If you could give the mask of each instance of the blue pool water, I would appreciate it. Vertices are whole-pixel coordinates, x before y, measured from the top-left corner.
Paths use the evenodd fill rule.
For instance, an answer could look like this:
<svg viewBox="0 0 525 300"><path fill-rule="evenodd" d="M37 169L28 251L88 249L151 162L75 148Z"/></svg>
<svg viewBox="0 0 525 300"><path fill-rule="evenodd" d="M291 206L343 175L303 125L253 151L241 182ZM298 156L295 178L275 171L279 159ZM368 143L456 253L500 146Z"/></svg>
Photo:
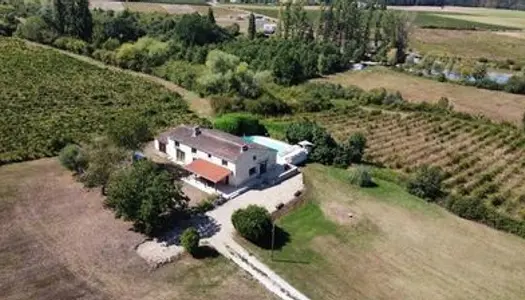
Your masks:
<svg viewBox="0 0 525 300"><path fill-rule="evenodd" d="M292 146L288 144L277 140L266 137L260 136L246 136L242 138L248 143L256 143L267 147L278 151L278 155L281 155L285 153L287 149L288 149Z"/></svg>

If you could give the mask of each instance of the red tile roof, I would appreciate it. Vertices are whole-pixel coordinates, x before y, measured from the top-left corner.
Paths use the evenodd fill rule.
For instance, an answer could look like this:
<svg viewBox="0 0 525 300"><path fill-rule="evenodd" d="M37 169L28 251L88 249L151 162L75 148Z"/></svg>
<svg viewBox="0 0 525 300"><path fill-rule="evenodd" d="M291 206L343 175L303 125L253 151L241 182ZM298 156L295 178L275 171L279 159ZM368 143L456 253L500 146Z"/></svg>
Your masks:
<svg viewBox="0 0 525 300"><path fill-rule="evenodd" d="M205 160L201 159L197 159L189 164L185 166L185 169L195 174L213 182L216 183L220 181L232 173L229 169L217 165Z"/></svg>

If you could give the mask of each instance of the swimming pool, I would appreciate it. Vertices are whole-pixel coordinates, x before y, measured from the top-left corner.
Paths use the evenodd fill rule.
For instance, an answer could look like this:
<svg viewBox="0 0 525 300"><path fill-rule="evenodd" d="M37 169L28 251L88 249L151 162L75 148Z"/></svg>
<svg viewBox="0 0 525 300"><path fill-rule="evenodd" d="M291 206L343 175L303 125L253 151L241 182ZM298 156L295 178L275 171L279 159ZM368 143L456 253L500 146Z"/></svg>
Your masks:
<svg viewBox="0 0 525 300"><path fill-rule="evenodd" d="M246 136L242 138L247 142L250 143L256 143L267 147L278 151L278 155L281 156L285 155L292 147L291 145L277 140L262 136Z"/></svg>

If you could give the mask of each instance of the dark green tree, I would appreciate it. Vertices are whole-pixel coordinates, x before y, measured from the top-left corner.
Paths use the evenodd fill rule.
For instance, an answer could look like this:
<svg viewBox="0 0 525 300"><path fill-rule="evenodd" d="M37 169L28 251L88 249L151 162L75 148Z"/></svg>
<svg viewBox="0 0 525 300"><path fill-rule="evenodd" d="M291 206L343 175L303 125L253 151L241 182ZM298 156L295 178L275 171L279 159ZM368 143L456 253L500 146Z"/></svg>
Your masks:
<svg viewBox="0 0 525 300"><path fill-rule="evenodd" d="M145 119L136 117L129 117L117 121L109 128L108 133L108 137L118 146L122 147L126 149L133 150L139 149L143 144L153 138L153 136Z"/></svg>
<svg viewBox="0 0 525 300"><path fill-rule="evenodd" d="M213 24L216 24L216 21L214 15L213 9L210 6L208 10L207 17L208 21Z"/></svg>
<svg viewBox="0 0 525 300"><path fill-rule="evenodd" d="M344 148L348 152L350 157L350 161L354 163L358 163L361 162L366 146L367 140L364 134L360 132L358 132L351 135L345 144Z"/></svg>
<svg viewBox="0 0 525 300"><path fill-rule="evenodd" d="M76 27L75 25L76 31L76 35L80 38L86 41L90 41L92 36L93 30L93 22L91 12L89 9L89 0L77 0L77 12L75 16L76 20L75 19Z"/></svg>
<svg viewBox="0 0 525 300"><path fill-rule="evenodd" d="M130 166L121 169L112 175L108 184L108 196L105 202L106 205L114 209L116 217L133 222L134 229L149 235L161 229L166 225L166 221L171 214L177 212L181 212L186 208L188 199L181 190L181 184L174 183L173 179L167 171L161 169L154 163L148 160L142 160L134 163Z"/></svg>
<svg viewBox="0 0 525 300"><path fill-rule="evenodd" d="M180 238L181 244L187 252L193 255L198 252L199 246L200 236L198 231L193 227L188 227L190 228L185 229Z"/></svg>
<svg viewBox="0 0 525 300"><path fill-rule="evenodd" d="M442 171L437 167L433 167L426 165L422 165L424 166L419 167L416 171L411 177L408 183L407 188L408 192L414 195L429 201L434 201L443 195L442 187L443 175Z"/></svg>
<svg viewBox="0 0 525 300"><path fill-rule="evenodd" d="M55 27L59 34L64 34L66 27L66 6L64 2L64 0L53 0L53 15Z"/></svg>
<svg viewBox="0 0 525 300"><path fill-rule="evenodd" d="M272 222L271 217L268 211L262 207L254 205L250 205L244 209L239 209L234 212L231 218L234 228L238 231L240 235L249 240L256 243L262 242L271 234Z"/></svg>
<svg viewBox="0 0 525 300"><path fill-rule="evenodd" d="M248 39L252 40L254 39L256 34L256 30L255 17L253 13L250 13L248 20Z"/></svg>

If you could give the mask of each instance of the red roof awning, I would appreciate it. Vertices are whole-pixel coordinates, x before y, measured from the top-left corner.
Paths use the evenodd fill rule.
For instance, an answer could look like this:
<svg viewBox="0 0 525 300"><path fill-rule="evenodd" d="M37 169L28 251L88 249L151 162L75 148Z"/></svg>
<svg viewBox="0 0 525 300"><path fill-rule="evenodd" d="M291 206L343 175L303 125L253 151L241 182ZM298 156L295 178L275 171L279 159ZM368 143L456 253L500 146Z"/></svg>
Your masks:
<svg viewBox="0 0 525 300"><path fill-rule="evenodd" d="M185 166L185 169L214 183L216 183L222 180L232 173L229 169L217 165L205 160L201 159L196 159L191 163Z"/></svg>

